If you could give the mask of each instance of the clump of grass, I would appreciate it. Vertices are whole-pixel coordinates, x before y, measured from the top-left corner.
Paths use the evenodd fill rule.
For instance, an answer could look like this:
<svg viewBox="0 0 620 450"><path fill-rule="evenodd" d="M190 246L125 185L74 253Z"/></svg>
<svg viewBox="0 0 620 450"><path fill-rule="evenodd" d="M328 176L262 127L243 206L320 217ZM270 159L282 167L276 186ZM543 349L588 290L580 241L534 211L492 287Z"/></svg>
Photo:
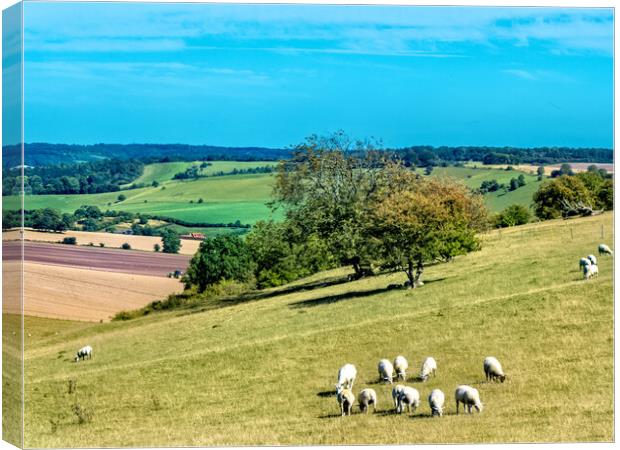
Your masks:
<svg viewBox="0 0 620 450"><path fill-rule="evenodd" d="M70 394L76 392L77 388L77 380L75 379L69 379L68 382L68 386L67 393Z"/></svg>
<svg viewBox="0 0 620 450"><path fill-rule="evenodd" d="M77 418L78 424L82 424L91 422L93 418L93 413L92 409L82 407L79 403L75 403L72 407L72 411Z"/></svg>
<svg viewBox="0 0 620 450"><path fill-rule="evenodd" d="M162 409L161 402L159 398L155 393L151 394L151 401L153 410L157 411L161 409Z"/></svg>

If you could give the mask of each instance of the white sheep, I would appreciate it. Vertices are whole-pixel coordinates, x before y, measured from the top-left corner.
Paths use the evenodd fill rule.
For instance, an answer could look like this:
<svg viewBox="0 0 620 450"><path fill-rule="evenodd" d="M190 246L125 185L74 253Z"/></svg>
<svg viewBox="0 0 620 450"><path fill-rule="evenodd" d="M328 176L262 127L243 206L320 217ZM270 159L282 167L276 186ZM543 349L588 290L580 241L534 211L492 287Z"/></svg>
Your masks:
<svg viewBox="0 0 620 450"><path fill-rule="evenodd" d="M404 356L403 356L398 355L394 360L394 361L393 365L396 372L397 378L400 380L406 381L406 371L408 368L408 362Z"/></svg>
<svg viewBox="0 0 620 450"><path fill-rule="evenodd" d="M351 364L346 364L340 368L338 374L338 381L336 385L337 394L344 389L352 389L356 376L357 372L355 366Z"/></svg>
<svg viewBox="0 0 620 450"><path fill-rule="evenodd" d="M422 381L426 381L431 374L432 372L433 376L436 376L437 364L434 358L432 357L427 357L422 366L421 372L420 374L420 378Z"/></svg>
<svg viewBox="0 0 620 450"><path fill-rule="evenodd" d="M392 384L393 376L394 369L391 362L387 359L383 359L379 361L378 368L379 376L380 380L390 382L388 383Z"/></svg>
<svg viewBox="0 0 620 450"><path fill-rule="evenodd" d="M352 408L355 401L355 397L353 393L350 389L343 389L338 393L337 398L338 402L340 406L341 414L343 416L347 415L351 415Z"/></svg>
<svg viewBox="0 0 620 450"><path fill-rule="evenodd" d="M594 264L590 264L590 265L585 267L583 271L584 275L584 279L588 280L589 279L598 276L599 270L598 271L598 266Z"/></svg>
<svg viewBox="0 0 620 450"><path fill-rule="evenodd" d="M479 412L481 412L483 408L480 398L478 390L470 386L464 385L459 385L455 391L456 409L458 415L459 411L459 403L463 403L464 411L465 411L471 414L471 410L472 406Z"/></svg>
<svg viewBox="0 0 620 450"><path fill-rule="evenodd" d="M604 244L600 244L598 248L599 255L607 254L613 256L613 253L609 246L608 246Z"/></svg>
<svg viewBox="0 0 620 450"><path fill-rule="evenodd" d="M398 399L397 411L399 414L403 412L404 406L408 407L409 413L413 413L419 407L420 399L420 395L417 389L411 387L405 386L399 396Z"/></svg>
<svg viewBox="0 0 620 450"><path fill-rule="evenodd" d="M588 255L587 258L592 264L597 265L597 258L593 255Z"/></svg>
<svg viewBox="0 0 620 450"><path fill-rule="evenodd" d="M492 381L499 379L502 383L506 380L506 376L499 361L495 357L489 356L484 359L483 366L486 378L487 381L491 380Z"/></svg>
<svg viewBox="0 0 620 450"><path fill-rule="evenodd" d="M579 266L580 270L583 270L592 263L590 259L582 257L579 261Z"/></svg>
<svg viewBox="0 0 620 450"><path fill-rule="evenodd" d="M442 417L443 413L443 408L445 401L445 396L443 392L438 389L434 389L430 394L428 398L429 404L431 410L432 416L438 415L436 416Z"/></svg>
<svg viewBox="0 0 620 450"><path fill-rule="evenodd" d="M75 362L78 362L80 359L85 360L86 358L91 359L92 357L92 347L87 345L77 351L75 358Z"/></svg>
<svg viewBox="0 0 620 450"><path fill-rule="evenodd" d="M370 403L373 405L373 412L376 412L377 399L377 395L375 390L370 388L366 388L361 391L358 397L359 406L361 412L368 412Z"/></svg>
<svg viewBox="0 0 620 450"><path fill-rule="evenodd" d="M392 396L395 410L398 411L398 403L400 396L405 388L405 386L400 384L395 386L392 390Z"/></svg>

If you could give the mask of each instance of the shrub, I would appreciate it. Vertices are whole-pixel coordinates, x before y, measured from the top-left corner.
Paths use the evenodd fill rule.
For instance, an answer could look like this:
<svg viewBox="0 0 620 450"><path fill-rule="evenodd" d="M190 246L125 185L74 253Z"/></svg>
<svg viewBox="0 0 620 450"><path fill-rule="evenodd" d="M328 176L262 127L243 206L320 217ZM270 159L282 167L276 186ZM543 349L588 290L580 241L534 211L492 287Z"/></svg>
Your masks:
<svg viewBox="0 0 620 450"><path fill-rule="evenodd" d="M159 252L161 248L159 244L157 243L155 244L154 245L154 250L155 252Z"/></svg>
<svg viewBox="0 0 620 450"><path fill-rule="evenodd" d="M129 250L131 249L131 247L129 243L123 243L121 247L122 249Z"/></svg>
<svg viewBox="0 0 620 450"><path fill-rule="evenodd" d="M529 222L531 215L529 210L525 207L521 205L515 204L511 205L496 215L494 221L497 228L507 227L525 224Z"/></svg>
<svg viewBox="0 0 620 450"><path fill-rule="evenodd" d="M100 241L99 246L103 248L104 246L105 248L105 243L101 242Z"/></svg>
<svg viewBox="0 0 620 450"><path fill-rule="evenodd" d="M74 237L64 237L62 243L65 244L72 245L76 245L77 243L77 239Z"/></svg>

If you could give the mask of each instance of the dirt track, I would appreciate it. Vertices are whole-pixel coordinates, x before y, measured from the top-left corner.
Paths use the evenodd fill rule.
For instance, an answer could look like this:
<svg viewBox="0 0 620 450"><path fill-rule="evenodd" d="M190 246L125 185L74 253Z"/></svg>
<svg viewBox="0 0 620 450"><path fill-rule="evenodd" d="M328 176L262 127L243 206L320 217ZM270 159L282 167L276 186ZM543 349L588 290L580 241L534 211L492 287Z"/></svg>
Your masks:
<svg viewBox="0 0 620 450"><path fill-rule="evenodd" d="M24 244L25 258L26 262L50 265L56 265L104 271L118 272L139 275L160 276L165 277L170 272L177 270L185 271L189 263L190 256L158 253L150 253L127 250L111 249L92 247L79 247L61 244L53 244L26 242ZM3 261L19 260L19 242L5 242L3 244Z"/></svg>

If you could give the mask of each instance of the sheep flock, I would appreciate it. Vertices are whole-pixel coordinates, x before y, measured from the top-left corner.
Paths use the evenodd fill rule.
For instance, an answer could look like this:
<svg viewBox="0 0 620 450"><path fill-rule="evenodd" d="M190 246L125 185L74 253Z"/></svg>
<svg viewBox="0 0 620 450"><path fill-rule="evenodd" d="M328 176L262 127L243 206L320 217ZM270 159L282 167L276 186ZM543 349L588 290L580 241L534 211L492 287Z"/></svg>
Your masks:
<svg viewBox="0 0 620 450"><path fill-rule="evenodd" d="M354 365L349 363L340 368L336 385L336 394L341 416L351 416L356 398L352 388L357 376L357 370ZM412 414L421 407L423 397L417 388L398 383L392 389L391 394L394 408L387 408L397 414L401 414L406 411ZM393 363L388 359L381 359L378 364L378 383L393 385L395 379L406 381L406 370L409 366L404 356L400 355L395 358ZM482 412L483 406L478 390L468 385L458 385L453 393L456 406L456 414L459 414L459 405L463 406L463 412L472 414L472 408L478 412ZM487 383L496 382L502 383L507 379L501 364L497 358L490 356L483 360L483 369L486 377ZM426 396L431 417L443 417L445 404L445 393L439 389L434 389ZM357 398L360 412L367 414L372 406L373 412L377 412L378 398L376 391L371 388L363 388ZM437 371L437 361L432 357L428 357L423 361L420 375L415 378L416 382L425 383L431 376L436 377Z"/></svg>
<svg viewBox="0 0 620 450"><path fill-rule="evenodd" d="M579 267L583 274L584 279L588 280L595 277L599 275L598 261L597 256L591 254L586 257L579 258ZM600 244L598 248L599 258L606 255L613 256L613 252L610 247L605 244Z"/></svg>

